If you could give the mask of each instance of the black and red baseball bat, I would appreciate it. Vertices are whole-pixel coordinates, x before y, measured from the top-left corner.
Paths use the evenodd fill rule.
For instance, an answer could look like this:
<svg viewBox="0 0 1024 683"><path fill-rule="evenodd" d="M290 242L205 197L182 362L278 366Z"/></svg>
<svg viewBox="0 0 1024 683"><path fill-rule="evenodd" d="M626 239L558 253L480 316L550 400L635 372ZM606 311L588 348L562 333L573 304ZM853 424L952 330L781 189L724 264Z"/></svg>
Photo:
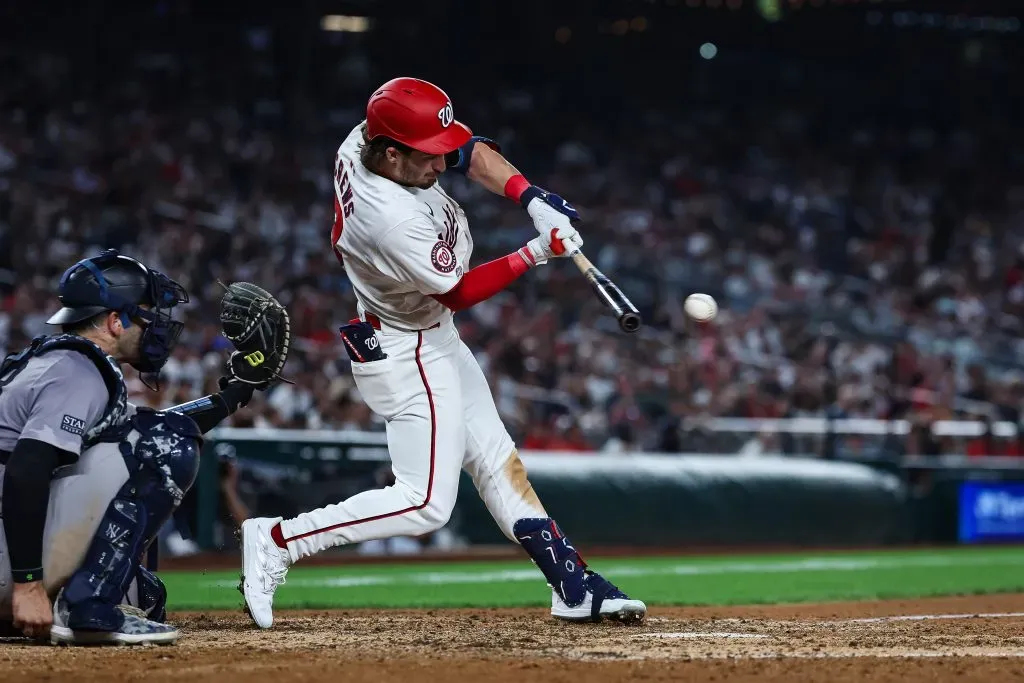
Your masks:
<svg viewBox="0 0 1024 683"><path fill-rule="evenodd" d="M629 299L624 295L620 288L596 267L578 248L568 254L576 266L591 284L598 297L613 313L617 319L621 329L629 334L635 332L641 327L642 321L639 312Z"/></svg>

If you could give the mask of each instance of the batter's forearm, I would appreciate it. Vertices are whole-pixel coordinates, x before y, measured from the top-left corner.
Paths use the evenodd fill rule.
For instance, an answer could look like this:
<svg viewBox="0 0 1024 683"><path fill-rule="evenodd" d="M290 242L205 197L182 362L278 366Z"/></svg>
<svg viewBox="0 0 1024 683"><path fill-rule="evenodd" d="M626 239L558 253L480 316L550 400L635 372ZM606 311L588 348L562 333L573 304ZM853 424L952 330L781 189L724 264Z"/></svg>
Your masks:
<svg viewBox="0 0 1024 683"><path fill-rule="evenodd" d="M451 310L458 311L466 309L490 298L507 287L530 268L531 264L517 251L506 256L478 266L469 271L452 290L444 294L434 296L433 298Z"/></svg>
<svg viewBox="0 0 1024 683"><path fill-rule="evenodd" d="M3 487L3 527L7 543L13 579L17 584L38 581L43 578L42 555L43 539L49 500L52 472L60 464L62 451L50 444L32 439L22 439L17 442L5 468Z"/></svg>
<svg viewBox="0 0 1024 683"><path fill-rule="evenodd" d="M497 151L485 144L478 143L474 146L470 162L467 177L480 184L493 193L500 195L506 195L506 186L511 178L522 177L518 170L513 166Z"/></svg>

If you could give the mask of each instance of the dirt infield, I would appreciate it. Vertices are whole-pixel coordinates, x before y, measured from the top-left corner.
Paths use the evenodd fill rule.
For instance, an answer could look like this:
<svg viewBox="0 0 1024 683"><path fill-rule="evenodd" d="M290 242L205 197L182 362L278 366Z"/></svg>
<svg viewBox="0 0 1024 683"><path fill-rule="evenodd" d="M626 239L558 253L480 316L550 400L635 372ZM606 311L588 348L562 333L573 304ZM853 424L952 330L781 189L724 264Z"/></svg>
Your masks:
<svg viewBox="0 0 1024 683"><path fill-rule="evenodd" d="M117 680L233 683L272 680L327 682L361 681L407 683L485 680L489 683L532 681L671 681L802 682L919 681L996 682L1024 679L1024 594L905 601L717 608L653 608L644 626L565 624L551 620L544 610L307 611L281 613L272 631L257 632L244 614L219 612L176 614L171 617L186 633L177 646L138 648L59 648L0 642L0 670L4 681L59 680L110 682Z"/></svg>

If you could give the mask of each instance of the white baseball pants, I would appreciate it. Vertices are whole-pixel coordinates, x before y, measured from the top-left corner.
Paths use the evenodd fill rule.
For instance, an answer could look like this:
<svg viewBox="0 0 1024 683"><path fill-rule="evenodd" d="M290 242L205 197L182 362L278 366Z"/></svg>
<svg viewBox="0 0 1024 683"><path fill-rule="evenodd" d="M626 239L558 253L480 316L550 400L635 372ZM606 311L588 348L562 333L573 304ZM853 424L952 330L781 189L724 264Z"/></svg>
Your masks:
<svg viewBox="0 0 1024 683"><path fill-rule="evenodd" d="M519 518L547 516L529 481L512 439L499 418L489 387L481 369L449 318L432 329L410 332L384 326L376 332L387 359L351 364L355 382L369 408L387 420L387 441L396 483L383 489L365 491L342 502L302 514L281 523L280 527L292 562L333 546L401 535L422 535L445 526L455 505L461 469L470 474L486 506L505 535L515 542L512 527Z"/></svg>

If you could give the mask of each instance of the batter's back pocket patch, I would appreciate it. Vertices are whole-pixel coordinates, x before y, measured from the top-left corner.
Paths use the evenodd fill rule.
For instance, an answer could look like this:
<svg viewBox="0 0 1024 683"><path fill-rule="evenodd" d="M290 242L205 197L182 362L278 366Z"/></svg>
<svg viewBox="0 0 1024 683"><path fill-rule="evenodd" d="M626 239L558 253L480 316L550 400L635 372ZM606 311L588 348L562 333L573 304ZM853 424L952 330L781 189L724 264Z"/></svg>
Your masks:
<svg viewBox="0 0 1024 683"><path fill-rule="evenodd" d="M70 415L65 414L62 419L61 430L80 436L84 434L85 428L85 421Z"/></svg>
<svg viewBox="0 0 1024 683"><path fill-rule="evenodd" d="M350 360L354 363L366 363L387 358L376 336L374 328L369 324L362 321L342 326L339 331Z"/></svg>

